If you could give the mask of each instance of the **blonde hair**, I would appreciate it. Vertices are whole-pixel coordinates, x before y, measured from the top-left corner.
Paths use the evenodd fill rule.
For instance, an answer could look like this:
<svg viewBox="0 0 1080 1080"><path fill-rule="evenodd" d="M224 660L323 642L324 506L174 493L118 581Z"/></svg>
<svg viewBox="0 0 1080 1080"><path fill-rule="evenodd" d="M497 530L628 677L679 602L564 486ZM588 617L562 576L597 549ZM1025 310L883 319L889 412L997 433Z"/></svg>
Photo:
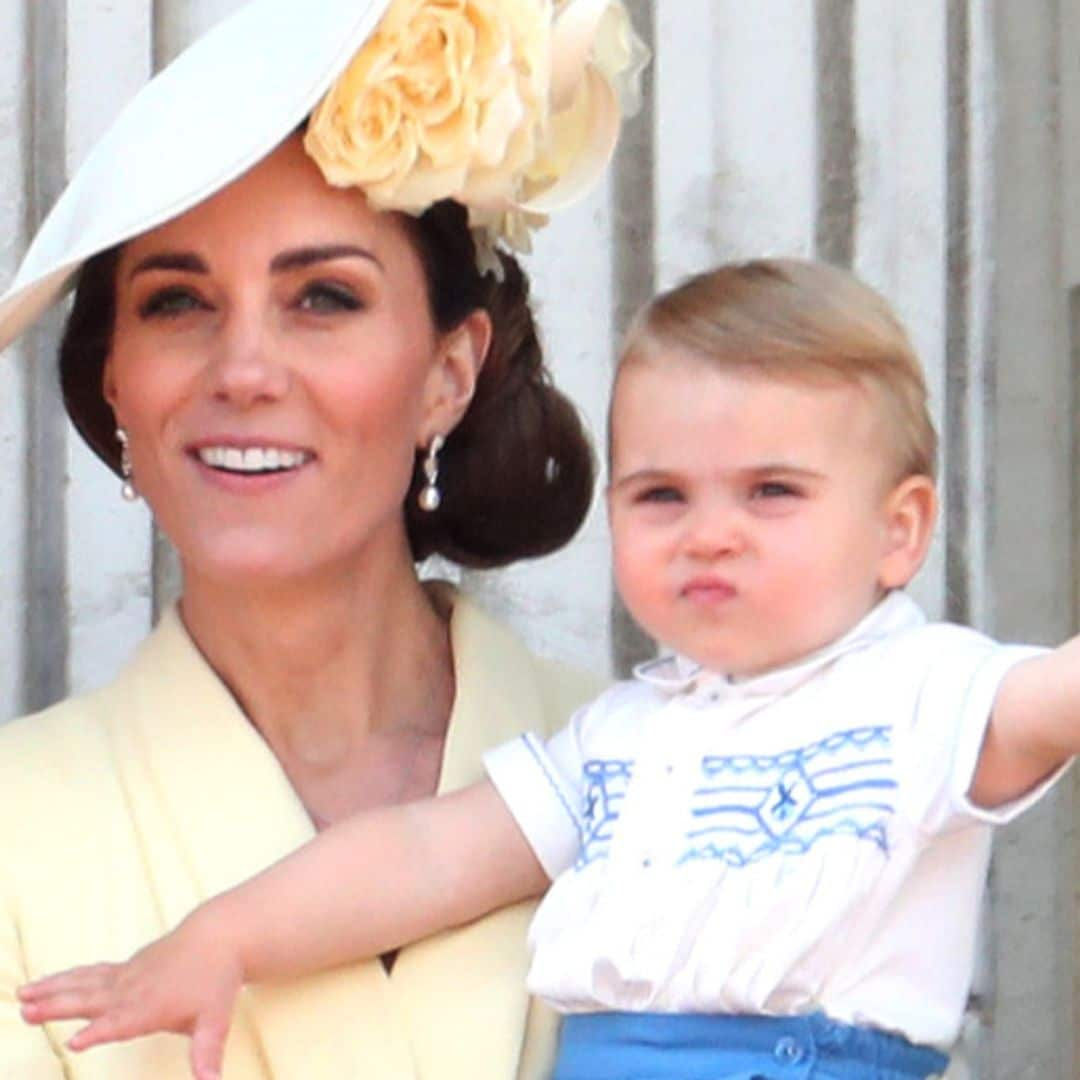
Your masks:
<svg viewBox="0 0 1080 1080"><path fill-rule="evenodd" d="M927 408L927 390L921 366L906 331L884 298L851 274L828 265L793 259L763 259L723 266L691 278L655 298L636 318L627 335L620 367L640 359L653 359L667 347L687 351L720 368L827 385L838 380L856 382L872 393L897 452L900 480L913 475L936 476L937 436Z"/></svg>

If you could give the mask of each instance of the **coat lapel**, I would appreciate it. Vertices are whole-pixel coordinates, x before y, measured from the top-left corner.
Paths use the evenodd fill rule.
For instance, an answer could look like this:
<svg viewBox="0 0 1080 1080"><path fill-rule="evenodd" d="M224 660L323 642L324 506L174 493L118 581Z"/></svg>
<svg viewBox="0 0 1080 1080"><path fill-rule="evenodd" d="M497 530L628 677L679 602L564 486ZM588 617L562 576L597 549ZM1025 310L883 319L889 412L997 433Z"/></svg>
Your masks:
<svg viewBox="0 0 1080 1080"><path fill-rule="evenodd" d="M521 905L402 950L389 979L378 961L360 963L286 984L251 989L232 1039L257 1045L234 1048L238 1059L263 1059L263 1076L415 1077L460 1075L475 1080L512 1076L523 1036L527 1007L525 933L532 905ZM168 614L121 679L139 724L116 727L118 758L145 842L145 855L164 926L174 925L197 903L242 881L312 837L312 824L277 761L188 637L175 610ZM455 599L451 630L457 688L440 781L440 791L454 790L480 777L480 753L524 729L545 729L532 656L507 632L461 597Z"/></svg>
<svg viewBox="0 0 1080 1080"><path fill-rule="evenodd" d="M403 1010L421 1077L459 1076L477 1080L502 1080L515 1075L525 1031L528 1003L524 985L529 960L524 941L534 903L510 907L462 928L431 937L400 954L391 981L394 998L408 1005ZM481 753L527 730L544 731L550 720L543 715L534 659L514 636L463 597L456 598L451 637L458 683L439 788L441 794L466 786L482 776Z"/></svg>
<svg viewBox="0 0 1080 1080"><path fill-rule="evenodd" d="M314 836L310 820L277 761L224 686L198 653L174 610L167 614L126 675L138 724L123 767L139 777L126 785L132 795L134 818L149 823L146 858L157 896L161 898L163 926L172 926L197 903L244 880ZM367 962L280 985L260 986L247 991L230 1040L229 1059L262 1060L259 1077L409 1077L415 1074L403 1026L394 1011L381 964Z"/></svg>

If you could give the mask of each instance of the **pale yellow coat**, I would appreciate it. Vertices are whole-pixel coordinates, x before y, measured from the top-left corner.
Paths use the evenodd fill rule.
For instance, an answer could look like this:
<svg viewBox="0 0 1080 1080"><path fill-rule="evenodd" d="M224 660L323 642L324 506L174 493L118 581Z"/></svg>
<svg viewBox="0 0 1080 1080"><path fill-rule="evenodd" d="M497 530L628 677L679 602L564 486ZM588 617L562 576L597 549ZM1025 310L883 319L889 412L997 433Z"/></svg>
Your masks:
<svg viewBox="0 0 1080 1080"><path fill-rule="evenodd" d="M119 678L107 688L0 729L0 1078L8 1080L187 1080L187 1041L166 1035L71 1056L61 1045L75 1025L30 1028L18 1018L13 989L27 978L72 965L124 957L180 920L199 901L240 881L311 837L312 825L274 757L190 641L176 613L169 613ZM537 1080L547 1074L553 1047L554 1019L523 992L527 960L524 939L532 905L521 905L402 950L390 976L376 960L287 984L254 988L244 994L228 1043L225 1080ZM595 687L583 679L535 658L510 633L459 596L451 624L457 687L439 790L453 790L480 776L480 752L524 730L553 731Z"/></svg>

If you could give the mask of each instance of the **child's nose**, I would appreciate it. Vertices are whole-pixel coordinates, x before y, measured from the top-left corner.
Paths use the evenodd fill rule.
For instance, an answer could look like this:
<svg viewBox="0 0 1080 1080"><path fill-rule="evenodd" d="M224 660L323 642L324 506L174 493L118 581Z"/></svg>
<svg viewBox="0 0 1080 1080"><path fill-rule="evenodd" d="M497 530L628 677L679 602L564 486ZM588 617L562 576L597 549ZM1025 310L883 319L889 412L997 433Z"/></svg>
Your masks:
<svg viewBox="0 0 1080 1080"><path fill-rule="evenodd" d="M745 524L737 509L726 505L703 508L692 516L684 545L686 552L693 557L711 559L737 554L743 550L746 543Z"/></svg>

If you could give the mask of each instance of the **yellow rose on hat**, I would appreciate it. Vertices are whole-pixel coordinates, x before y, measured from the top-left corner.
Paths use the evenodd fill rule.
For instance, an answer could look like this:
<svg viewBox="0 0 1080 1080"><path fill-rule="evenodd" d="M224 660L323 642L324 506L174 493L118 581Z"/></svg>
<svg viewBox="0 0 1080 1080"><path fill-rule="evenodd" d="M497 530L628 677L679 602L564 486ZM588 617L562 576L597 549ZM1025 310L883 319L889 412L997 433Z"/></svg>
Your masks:
<svg viewBox="0 0 1080 1080"><path fill-rule="evenodd" d="M493 204L515 198L521 170L532 160L546 116L551 28L550 0L394 0L377 32L367 42L310 118L305 144L331 184L362 187L371 203L379 208L421 212L440 199L455 197L467 205Z"/></svg>
<svg viewBox="0 0 1080 1080"><path fill-rule="evenodd" d="M495 264L489 249L496 241L527 251L530 231L544 222L547 214L576 200L594 184L613 152L622 115L636 107L637 82L649 54L634 32L622 0L393 0L376 33L368 40L310 118L305 145L331 184L360 187L376 208L420 213L441 199L452 198L466 206L480 242L482 263Z"/></svg>

